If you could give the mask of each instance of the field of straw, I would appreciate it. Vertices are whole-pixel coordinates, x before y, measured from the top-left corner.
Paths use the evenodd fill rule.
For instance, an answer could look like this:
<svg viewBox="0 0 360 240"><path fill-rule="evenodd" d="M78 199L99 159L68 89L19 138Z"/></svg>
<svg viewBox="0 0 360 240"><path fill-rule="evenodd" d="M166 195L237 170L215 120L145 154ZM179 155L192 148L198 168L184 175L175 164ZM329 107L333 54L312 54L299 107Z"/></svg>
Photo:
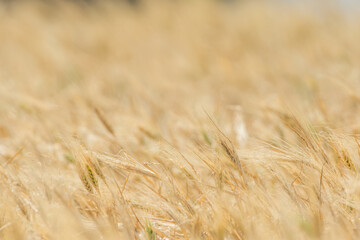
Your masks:
<svg viewBox="0 0 360 240"><path fill-rule="evenodd" d="M27 1L0 5L0 239L149 239L356 239L360 237L360 23L356 14L346 14L333 7L317 7L291 6L254 1L235 3L199 1L153 2L133 7L114 3L77 4L56 2L46 4Z"/></svg>

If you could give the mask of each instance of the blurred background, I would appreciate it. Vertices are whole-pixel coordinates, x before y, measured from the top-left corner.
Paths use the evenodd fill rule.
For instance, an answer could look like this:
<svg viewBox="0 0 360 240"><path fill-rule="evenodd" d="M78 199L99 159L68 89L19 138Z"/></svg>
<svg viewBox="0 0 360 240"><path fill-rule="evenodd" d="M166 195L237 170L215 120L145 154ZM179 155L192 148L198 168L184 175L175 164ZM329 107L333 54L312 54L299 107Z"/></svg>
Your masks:
<svg viewBox="0 0 360 240"><path fill-rule="evenodd" d="M0 106L0 110L8 120L21 126L28 123L29 116L41 119L32 127L33 131L48 125L53 126L43 132L57 131L54 124L65 124L72 132L81 124L93 129L92 112L88 112L88 105L95 105L107 112L109 118L122 123L117 126L119 131L138 128L138 122L151 123L164 135L169 131L163 128L182 116L195 116L205 109L222 117L225 106L241 105L251 121L255 116L254 109L269 103L274 107L281 102L292 103L305 112L311 112L317 99L323 99L318 111L328 110L318 115L311 113L310 118L326 120L337 119L340 124L350 120L337 103L344 99L335 85L328 85L332 78L356 86L359 74L357 70L360 54L360 46L357 42L360 33L357 1L343 0L296 1L286 0L251 1L243 0L181 0L63 1L8 1L0 3L0 96L5 104ZM254 124L254 131L261 129ZM174 109L172 117L168 109ZM57 114L61 112L61 119Z"/></svg>

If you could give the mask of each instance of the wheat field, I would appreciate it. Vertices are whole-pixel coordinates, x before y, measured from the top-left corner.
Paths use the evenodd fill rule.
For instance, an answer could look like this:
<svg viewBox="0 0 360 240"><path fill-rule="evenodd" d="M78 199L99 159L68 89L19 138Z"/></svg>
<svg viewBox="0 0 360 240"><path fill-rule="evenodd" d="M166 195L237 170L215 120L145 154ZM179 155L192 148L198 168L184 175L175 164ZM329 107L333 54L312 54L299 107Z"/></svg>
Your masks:
<svg viewBox="0 0 360 240"><path fill-rule="evenodd" d="M168 2L159 0L132 7L123 3L99 2L90 5L56 1L49 3L30 1L0 4L0 239L227 239L356 239L360 237L360 62L360 20L357 15L340 11L335 5L321 6L299 6L257 1L223 3L203 0Z"/></svg>

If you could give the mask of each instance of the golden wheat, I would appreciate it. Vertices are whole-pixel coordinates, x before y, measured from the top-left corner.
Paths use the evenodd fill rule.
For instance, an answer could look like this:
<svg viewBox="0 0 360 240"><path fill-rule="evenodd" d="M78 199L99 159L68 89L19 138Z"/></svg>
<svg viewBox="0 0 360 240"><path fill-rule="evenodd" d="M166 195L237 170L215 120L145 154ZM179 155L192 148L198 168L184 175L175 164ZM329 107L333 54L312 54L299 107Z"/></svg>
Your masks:
<svg viewBox="0 0 360 240"><path fill-rule="evenodd" d="M87 5L59 2L47 3L26 1L0 6L0 239L320 239L356 239L360 237L360 110L359 106L360 74L360 24L357 14L343 12L333 7L297 6L257 1L226 3L199 0L182 2L143 1L143 5L133 8L124 4L105 1Z"/></svg>

